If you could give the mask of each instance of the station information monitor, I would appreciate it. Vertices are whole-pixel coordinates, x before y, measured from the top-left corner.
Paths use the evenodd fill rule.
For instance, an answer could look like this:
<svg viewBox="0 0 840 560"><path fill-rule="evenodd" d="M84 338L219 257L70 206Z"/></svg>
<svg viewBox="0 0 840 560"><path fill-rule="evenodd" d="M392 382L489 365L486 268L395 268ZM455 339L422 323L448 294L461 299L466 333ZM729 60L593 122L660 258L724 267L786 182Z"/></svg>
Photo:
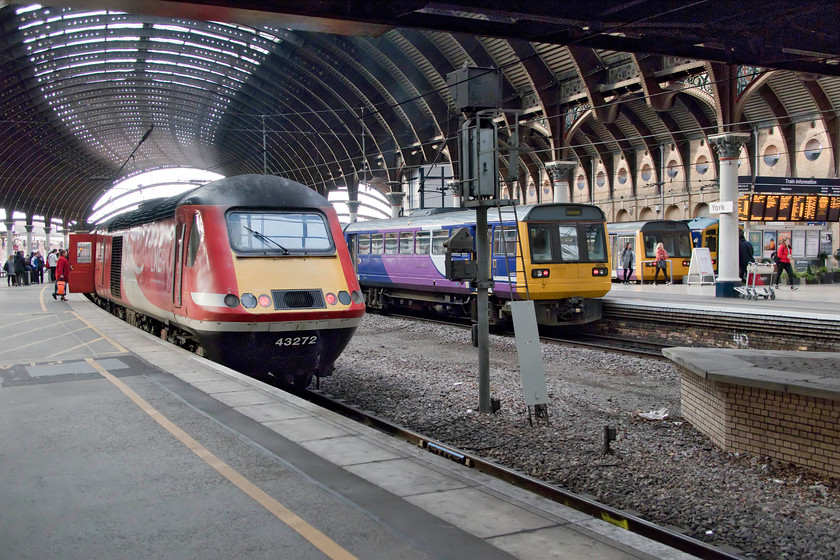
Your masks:
<svg viewBox="0 0 840 560"><path fill-rule="evenodd" d="M743 221L779 221L832 222L840 221L840 196L836 196L809 194L754 194L740 197L738 203L739 219Z"/></svg>

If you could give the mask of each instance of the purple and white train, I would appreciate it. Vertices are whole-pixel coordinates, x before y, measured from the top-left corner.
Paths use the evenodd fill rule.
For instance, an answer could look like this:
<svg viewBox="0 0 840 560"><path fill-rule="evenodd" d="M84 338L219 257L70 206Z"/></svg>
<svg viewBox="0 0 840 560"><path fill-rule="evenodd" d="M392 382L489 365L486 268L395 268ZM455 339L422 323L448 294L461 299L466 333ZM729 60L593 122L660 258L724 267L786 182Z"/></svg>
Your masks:
<svg viewBox="0 0 840 560"><path fill-rule="evenodd" d="M491 272L494 283L490 299L492 323L504 323L510 319L509 301L513 300L534 299L539 324L552 326L580 324L599 319L601 315L601 297L608 293L611 285L606 226L603 212L598 207L582 204L538 204L503 208L500 215L496 210L489 211L488 222L491 233ZM475 239L475 215L474 210L459 209L440 213L424 211L402 218L356 222L345 227L345 235L368 307L377 310L419 309L459 317L474 318L476 293L470 282L449 281L445 275L446 250L444 244L458 228L467 228Z"/></svg>

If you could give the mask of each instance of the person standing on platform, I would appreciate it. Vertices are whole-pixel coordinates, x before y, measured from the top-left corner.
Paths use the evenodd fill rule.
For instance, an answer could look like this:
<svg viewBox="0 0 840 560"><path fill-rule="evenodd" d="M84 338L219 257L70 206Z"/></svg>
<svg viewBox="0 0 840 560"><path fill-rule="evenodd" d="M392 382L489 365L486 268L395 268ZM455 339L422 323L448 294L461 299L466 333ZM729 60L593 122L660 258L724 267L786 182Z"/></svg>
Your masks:
<svg viewBox="0 0 840 560"><path fill-rule="evenodd" d="M658 278L660 270L662 270L666 281L666 285L671 284L668 271L668 260L669 256L662 242L661 242L656 245L655 254L656 262L655 262L654 285L657 285Z"/></svg>
<svg viewBox="0 0 840 560"><path fill-rule="evenodd" d="M26 260L24 256L23 251L17 251L15 255L15 270L17 285L19 286L28 285L28 280L24 284L24 278L26 271Z"/></svg>
<svg viewBox="0 0 840 560"><path fill-rule="evenodd" d="M7 283L9 287L17 285L16 281L14 255L9 255L3 266L7 276Z"/></svg>
<svg viewBox="0 0 840 560"><path fill-rule="evenodd" d="M779 288L781 272L786 271L791 290L795 290L799 288L793 284L794 280L794 275L791 263L791 253L790 240L786 238L783 242L779 243L776 253L778 261L778 273L776 279L776 288Z"/></svg>
<svg viewBox="0 0 840 560"><path fill-rule="evenodd" d="M743 283L747 285L747 268L749 263L755 262L753 245L745 239L744 231L739 230L739 275Z"/></svg>
<svg viewBox="0 0 840 560"><path fill-rule="evenodd" d="M633 272L633 267L635 260L635 255L630 242L627 242L625 247L622 251L620 257L620 262L623 269L623 284L629 284L630 277Z"/></svg>
<svg viewBox="0 0 840 560"><path fill-rule="evenodd" d="M47 264L49 269L50 277L50 282L54 283L56 280L56 276L55 276L58 257L56 249L52 249L48 255L47 260Z"/></svg>
<svg viewBox="0 0 840 560"><path fill-rule="evenodd" d="M69 276L70 268L69 261L66 256L66 251L62 249L59 253L56 269L56 289L57 287L57 282L60 281L69 282ZM61 301L67 301L65 295L61 294ZM66 294L67 290L67 286L65 283L65 289L64 293ZM54 291L53 296L55 300L57 294Z"/></svg>

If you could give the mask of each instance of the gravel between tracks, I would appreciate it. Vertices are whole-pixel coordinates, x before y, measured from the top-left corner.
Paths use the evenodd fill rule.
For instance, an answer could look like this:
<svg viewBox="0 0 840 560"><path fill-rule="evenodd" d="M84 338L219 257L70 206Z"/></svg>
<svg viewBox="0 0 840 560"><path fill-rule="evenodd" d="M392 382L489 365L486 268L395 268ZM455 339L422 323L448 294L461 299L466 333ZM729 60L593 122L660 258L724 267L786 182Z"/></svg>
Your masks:
<svg viewBox="0 0 840 560"><path fill-rule="evenodd" d="M837 559L840 555L840 482L769 458L720 451L679 416L679 372L670 362L590 350L542 344L549 394L549 425L530 427L522 393L514 339L491 335L491 395L501 399L502 408L497 414L478 414L477 350L471 346L469 330L457 327L368 314L350 345L338 361L334 377L322 380L322 390L400 425L576 493L587 494L608 505L632 511L653 522L683 528L690 535L710 543L737 547L748 559ZM603 455L603 427L609 424L619 431L611 455ZM670 416L662 421L646 421L637 414L665 407Z"/></svg>

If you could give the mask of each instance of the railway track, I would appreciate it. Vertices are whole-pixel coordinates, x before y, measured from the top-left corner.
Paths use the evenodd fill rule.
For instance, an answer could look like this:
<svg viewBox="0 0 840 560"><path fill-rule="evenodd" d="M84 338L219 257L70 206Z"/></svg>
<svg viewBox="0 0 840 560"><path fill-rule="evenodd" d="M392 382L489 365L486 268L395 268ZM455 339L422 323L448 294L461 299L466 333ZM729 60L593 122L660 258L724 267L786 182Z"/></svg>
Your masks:
<svg viewBox="0 0 840 560"><path fill-rule="evenodd" d="M566 506L603 520L642 536L700 558L712 560L742 560L742 558L680 533L657 525L623 511L551 485L502 466L395 424L317 390L287 389L291 393L312 403L352 419L460 464L467 468L472 468Z"/></svg>

